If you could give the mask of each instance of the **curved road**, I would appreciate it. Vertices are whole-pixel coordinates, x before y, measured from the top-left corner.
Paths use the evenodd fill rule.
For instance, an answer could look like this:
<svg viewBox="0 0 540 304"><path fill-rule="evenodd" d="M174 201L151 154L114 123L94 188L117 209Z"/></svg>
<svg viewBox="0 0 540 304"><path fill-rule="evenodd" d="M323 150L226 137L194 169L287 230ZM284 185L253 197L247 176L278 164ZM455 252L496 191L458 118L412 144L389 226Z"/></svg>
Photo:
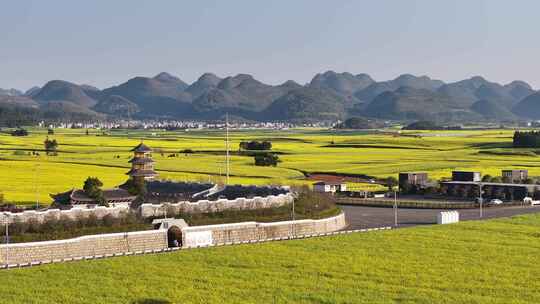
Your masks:
<svg viewBox="0 0 540 304"><path fill-rule="evenodd" d="M346 229L358 229L390 226L394 226L394 212L393 208L344 205L339 206L345 213L347 221L349 225ZM495 207L483 208L483 217L479 218L479 209L457 209L460 215L460 221L467 220L475 220L514 216L515 215L540 212L540 206L510 206L508 207ZM403 208L398 210L398 227L407 227L417 225L421 225L436 224L437 214L442 211L450 211L447 209L419 209Z"/></svg>

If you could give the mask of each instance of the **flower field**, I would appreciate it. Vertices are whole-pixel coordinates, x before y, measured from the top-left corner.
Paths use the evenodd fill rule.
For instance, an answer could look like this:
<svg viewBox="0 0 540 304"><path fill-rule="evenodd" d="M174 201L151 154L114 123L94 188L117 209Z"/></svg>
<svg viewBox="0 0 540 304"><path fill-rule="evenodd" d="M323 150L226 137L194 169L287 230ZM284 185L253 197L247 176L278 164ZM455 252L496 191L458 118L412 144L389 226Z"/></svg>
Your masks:
<svg viewBox="0 0 540 304"><path fill-rule="evenodd" d="M310 184L314 181L305 180L305 173L318 172L353 174L362 174L377 177L395 176L399 171L425 171L430 173L430 178L448 177L453 169L478 170L485 174L500 175L500 170L510 168L526 168L532 176L540 175L539 157L533 149L512 149L511 144L513 132L508 130L468 131L401 132L393 131L370 132L360 131L356 132L301 129L301 130L267 131L252 130L232 132L231 139L231 182L245 184ZM47 156L43 150L43 142L47 135L47 129L30 129L30 136L14 137L5 132L0 133L0 189L7 201L21 204L50 203L50 194L81 186L87 176L98 176L107 187L113 187L125 181L129 165L130 149L142 140L155 150L156 167L161 178L177 180L223 181L225 173L225 144L223 131L158 131L154 130L134 131L107 131L91 130L88 136L84 130L56 129L55 134L48 136L59 141L58 156ZM277 167L254 167L253 157L238 155L237 148L242 140L270 140L281 161ZM190 154L179 153L185 149L192 149L195 153ZM365 184L366 189L373 190L373 185ZM362 185L354 185L354 189L360 189ZM34 150L39 156L31 155Z"/></svg>

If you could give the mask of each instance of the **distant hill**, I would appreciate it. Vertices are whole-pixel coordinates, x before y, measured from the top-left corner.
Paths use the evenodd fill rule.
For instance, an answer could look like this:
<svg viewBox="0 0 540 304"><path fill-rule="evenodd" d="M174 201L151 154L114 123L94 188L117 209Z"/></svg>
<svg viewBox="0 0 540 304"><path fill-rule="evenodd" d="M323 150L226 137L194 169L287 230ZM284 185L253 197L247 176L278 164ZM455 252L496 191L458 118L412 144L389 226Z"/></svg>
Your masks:
<svg viewBox="0 0 540 304"><path fill-rule="evenodd" d="M167 83L178 88L178 89L183 91L183 90L187 89L189 85L177 77L165 72L161 72L153 78L163 83Z"/></svg>
<svg viewBox="0 0 540 304"><path fill-rule="evenodd" d="M452 83L445 84L438 89L437 92L444 95L448 96L454 100L456 104L464 107L473 106L471 105L479 99L476 95L476 92L480 87L488 82L483 78L479 76L476 76L471 78Z"/></svg>
<svg viewBox="0 0 540 304"><path fill-rule="evenodd" d="M499 121L506 121L515 120L518 118L512 112L505 107L499 103L491 100L481 100L476 102L471 106L471 110L483 116L485 119Z"/></svg>
<svg viewBox="0 0 540 304"><path fill-rule="evenodd" d="M311 88L300 88L289 92L272 103L267 109L262 112L261 120L301 120L305 121L328 120L336 120L345 117L345 100L340 96L330 91L326 90Z"/></svg>
<svg viewBox="0 0 540 304"><path fill-rule="evenodd" d="M48 101L40 104L40 110L45 120L46 119L58 121L92 121L106 118L105 115L96 112L84 106L68 101Z"/></svg>
<svg viewBox="0 0 540 304"><path fill-rule="evenodd" d="M140 108L136 104L125 98L121 96L115 95L111 95L106 97L93 107L95 111L116 116L116 117L131 118L136 114L140 112Z"/></svg>
<svg viewBox="0 0 540 304"><path fill-rule="evenodd" d="M31 88L24 92L24 96L28 96L28 97L32 98L39 92L41 88L37 86L35 86Z"/></svg>
<svg viewBox="0 0 540 304"><path fill-rule="evenodd" d="M38 108L39 104L31 98L24 96L1 95L0 95L0 107L3 106L15 106L29 108Z"/></svg>
<svg viewBox="0 0 540 304"><path fill-rule="evenodd" d="M218 84L220 83L222 79L211 73L205 73L195 82L185 89L185 92L189 93L192 97L194 99L211 90L217 88Z"/></svg>
<svg viewBox="0 0 540 304"><path fill-rule="evenodd" d="M300 85L292 81L288 81L280 85L274 86L265 84L255 79L251 75L243 74L239 74L233 77L228 77L222 80L214 87L211 86L198 97L193 102L194 109L201 113L205 117L209 112L213 112L221 108L240 116L249 113L260 112L269 107L271 103L292 90L303 88ZM248 114L249 117L254 114Z"/></svg>
<svg viewBox="0 0 540 304"><path fill-rule="evenodd" d="M418 77L410 74L403 74L394 79L389 81L377 82L373 83L369 86L364 89L358 91L354 94L356 98L365 102L369 102L381 94L390 91L394 91L401 87L407 87L417 89L423 89L427 90L432 91L436 90L444 84L441 80L434 80L426 76L422 76Z"/></svg>
<svg viewBox="0 0 540 304"><path fill-rule="evenodd" d="M329 89L334 91L335 93L345 95L352 96L356 92L364 89L375 82L370 76L366 74L362 74L354 75L350 73L346 72L342 73L337 73L333 71L328 71L322 74L318 74L310 81L309 87L313 88L322 89Z"/></svg>
<svg viewBox="0 0 540 304"><path fill-rule="evenodd" d="M540 120L540 92L537 92L523 99L522 101L515 105L512 111L517 115L523 117L536 120Z"/></svg>
<svg viewBox="0 0 540 304"><path fill-rule="evenodd" d="M41 102L54 101L68 101L75 104L85 107L91 107L95 105L97 101L86 94L85 89L80 86L66 81L58 80L50 81L32 97L33 99Z"/></svg>
<svg viewBox="0 0 540 304"><path fill-rule="evenodd" d="M514 81L504 86L506 89L509 95L513 96L517 101L521 101L524 98L535 93L535 92L529 84L523 81Z"/></svg>
<svg viewBox="0 0 540 304"><path fill-rule="evenodd" d="M135 77L120 85L102 90L102 95L105 96L115 95L122 96L137 103L147 103L152 100L159 100L160 98L169 99L173 99L187 102L191 101L191 96L184 92L185 87L182 82L178 82L170 79L162 80L165 77L158 77L159 75L153 78L143 77Z"/></svg>
<svg viewBox="0 0 540 304"><path fill-rule="evenodd" d="M184 119L221 119L225 113L245 120L303 120L308 121L345 119L349 117L364 117L389 120L430 120L447 123L454 121L500 121L526 119L540 119L540 115L535 114L537 110L537 94L528 83L518 80L503 85L478 76L450 83L446 83L429 77L404 74L390 80L376 81L367 74L327 71L315 75L307 85L301 85L291 79L279 85L267 84L248 74L239 74L222 78L207 72L190 84L169 73L163 72L151 77L134 77L125 82L102 90L90 85L82 85L60 80L49 81L41 88L35 87L24 93L17 90L0 90L0 108L32 108L39 114L45 111L58 119L61 109L66 111L66 117L81 115L98 119L113 117Z"/></svg>
<svg viewBox="0 0 540 304"><path fill-rule="evenodd" d="M417 89L409 87L402 87L394 91L388 91L383 93L378 96L369 104L365 110L367 116L385 119L408 120L428 119L431 116L440 113L450 111L461 108L455 105L450 97L425 89Z"/></svg>
<svg viewBox="0 0 540 304"><path fill-rule="evenodd" d="M144 115L148 116L167 117L186 117L192 112L191 97L189 93L184 92L185 86L182 82L170 77L166 76L163 73L153 78L141 77L136 77L129 80L121 85L105 89L101 93L102 99L115 95L120 96L136 104Z"/></svg>
<svg viewBox="0 0 540 304"><path fill-rule="evenodd" d="M4 89L0 88L0 96L20 96L24 94L20 91L15 89Z"/></svg>

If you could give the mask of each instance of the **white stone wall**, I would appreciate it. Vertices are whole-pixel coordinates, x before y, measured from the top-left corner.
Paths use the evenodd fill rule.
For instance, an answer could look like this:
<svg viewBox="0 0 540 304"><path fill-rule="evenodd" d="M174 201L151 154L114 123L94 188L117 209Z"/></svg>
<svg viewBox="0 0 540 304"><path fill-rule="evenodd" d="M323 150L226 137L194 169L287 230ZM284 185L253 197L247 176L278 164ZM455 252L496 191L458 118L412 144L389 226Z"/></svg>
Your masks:
<svg viewBox="0 0 540 304"><path fill-rule="evenodd" d="M217 212L234 209L239 210L248 210L277 207L292 203L294 198L291 192L285 194L273 195L265 197L255 197L250 199L244 198L238 198L234 200L221 199L216 201L202 200L195 202L186 201L156 204L142 204L139 209L140 215L144 217L160 217L165 215L166 210L176 213L202 213ZM118 204L110 207L99 206L89 209L83 206L75 207L69 210L51 209L44 211L36 211L32 210L17 213L5 212L0 212L0 223L26 222L33 219L41 223L46 219L66 217L70 219L75 219L95 214L98 220L109 214L116 217L131 210L126 204ZM283 189L289 190L289 188L284 186Z"/></svg>
<svg viewBox="0 0 540 304"><path fill-rule="evenodd" d="M344 213L342 213L334 217L317 220L308 219L304 220L275 222L269 223L247 222L228 224L188 227L182 229L183 239L182 247L189 248L203 246L243 242L265 240L277 238L283 238L295 236L301 236L326 233L337 231L343 229L347 226Z"/></svg>
<svg viewBox="0 0 540 304"><path fill-rule="evenodd" d="M46 219L50 219L52 218L59 219L63 217L66 217L73 220L82 217L87 217L93 213L98 219L100 219L109 214L116 217L129 211L129 207L122 205L112 207L107 207L99 206L91 209L81 208L73 208L69 210L51 209L44 211L36 211L34 210L21 212L17 213L5 212L0 213L0 223L5 223L7 220L9 223L18 222L25 222L31 219L36 220L41 223Z"/></svg>
<svg viewBox="0 0 540 304"><path fill-rule="evenodd" d="M5 245L0 245L0 265L5 264L18 264L39 262L60 260L72 258L79 258L111 255L119 253L148 251L149 250L161 250L167 247L167 230L152 230L147 231L94 235L84 236L72 239L51 241L20 243Z"/></svg>
<svg viewBox="0 0 540 304"><path fill-rule="evenodd" d="M195 202L183 201L174 203L148 204L142 204L140 207L140 214L144 217L160 217L165 215L165 212L184 213L203 213L218 212L226 210L246 210L279 207L293 202L294 198L290 192L286 194L273 195L265 197L255 197L250 199L244 198L239 198L232 200L223 199L214 201L202 200Z"/></svg>
<svg viewBox="0 0 540 304"><path fill-rule="evenodd" d="M79 259L87 257L104 257L129 253L162 251L168 248L167 235L167 229L83 236L71 239L39 242L20 243L5 245L0 245L0 265L10 265L59 261L73 259ZM188 227L182 228L183 242L183 248L226 244L242 242L259 241L306 236L328 233L346 228L345 214L341 214L327 219L289 221L266 223L248 222L229 224Z"/></svg>

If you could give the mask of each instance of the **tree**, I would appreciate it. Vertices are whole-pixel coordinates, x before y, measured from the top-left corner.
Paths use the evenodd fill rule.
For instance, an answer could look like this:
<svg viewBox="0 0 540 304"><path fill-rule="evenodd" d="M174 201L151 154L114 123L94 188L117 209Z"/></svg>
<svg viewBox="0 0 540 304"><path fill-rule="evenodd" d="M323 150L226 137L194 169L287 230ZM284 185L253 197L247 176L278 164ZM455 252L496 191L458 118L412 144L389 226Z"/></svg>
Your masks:
<svg viewBox="0 0 540 304"><path fill-rule="evenodd" d="M131 194L133 195L142 196L146 195L147 191L146 181L145 183L144 179L130 179L120 187L126 190Z"/></svg>
<svg viewBox="0 0 540 304"><path fill-rule="evenodd" d="M390 176L385 179L385 183L389 190L389 191L393 191L393 188L398 185L398 181L395 177L391 176Z"/></svg>
<svg viewBox="0 0 540 304"><path fill-rule="evenodd" d="M12 137L13 136L28 136L28 131L24 129L18 129L11 132Z"/></svg>
<svg viewBox="0 0 540 304"><path fill-rule="evenodd" d="M491 180L492 183L500 183L502 182L502 178L500 177L493 177Z"/></svg>
<svg viewBox="0 0 540 304"><path fill-rule="evenodd" d="M47 137L45 141L44 142L44 147L47 154L55 154L57 150L58 144L56 140L56 139L51 140Z"/></svg>
<svg viewBox="0 0 540 304"><path fill-rule="evenodd" d="M263 142L255 141L251 141L247 142L245 141L241 141L239 145L239 149L242 150L251 150L264 151L268 151L272 149L272 143L269 141L261 141Z"/></svg>
<svg viewBox="0 0 540 304"><path fill-rule="evenodd" d="M509 176L504 176L503 178L502 176L502 181L505 183L513 183L513 181L511 177Z"/></svg>
<svg viewBox="0 0 540 304"><path fill-rule="evenodd" d="M487 174L482 177L482 182L489 182L491 181L493 177L491 175Z"/></svg>
<svg viewBox="0 0 540 304"><path fill-rule="evenodd" d="M535 182L535 180L531 178L527 178L522 182L525 184L534 184Z"/></svg>
<svg viewBox="0 0 540 304"><path fill-rule="evenodd" d="M103 195L103 190L102 192L101 188L104 184L96 177L88 177L84 183L83 189L86 195L91 198L95 200L98 204L99 205L104 206L108 206L108 205Z"/></svg>
<svg viewBox="0 0 540 304"><path fill-rule="evenodd" d="M439 130L443 129L442 127L431 121L416 121L402 128L404 130Z"/></svg>
<svg viewBox="0 0 540 304"><path fill-rule="evenodd" d="M517 131L514 133L513 140L513 147L518 148L535 148L540 147L540 131L536 131L524 132Z"/></svg>
<svg viewBox="0 0 540 304"><path fill-rule="evenodd" d="M255 165L258 166L277 166L277 163L280 162L279 157L276 155L272 153L259 153L254 156Z"/></svg>

